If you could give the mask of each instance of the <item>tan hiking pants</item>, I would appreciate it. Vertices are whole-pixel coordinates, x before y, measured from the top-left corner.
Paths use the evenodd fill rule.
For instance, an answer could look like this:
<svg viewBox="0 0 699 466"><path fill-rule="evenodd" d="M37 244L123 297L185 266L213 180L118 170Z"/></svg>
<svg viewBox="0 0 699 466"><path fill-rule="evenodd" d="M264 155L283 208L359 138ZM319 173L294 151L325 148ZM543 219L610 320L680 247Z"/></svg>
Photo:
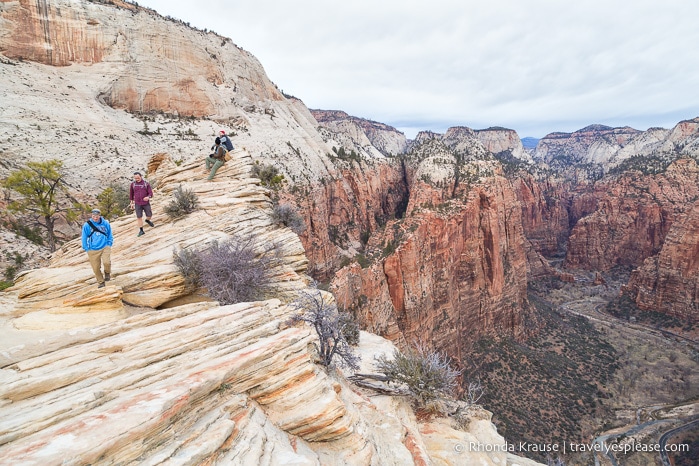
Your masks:
<svg viewBox="0 0 699 466"><path fill-rule="evenodd" d="M111 259L110 261L111 249L109 245L100 250L91 250L87 251L88 257L98 284L104 283L104 278L101 269L101 265L104 264L104 273L111 274Z"/></svg>

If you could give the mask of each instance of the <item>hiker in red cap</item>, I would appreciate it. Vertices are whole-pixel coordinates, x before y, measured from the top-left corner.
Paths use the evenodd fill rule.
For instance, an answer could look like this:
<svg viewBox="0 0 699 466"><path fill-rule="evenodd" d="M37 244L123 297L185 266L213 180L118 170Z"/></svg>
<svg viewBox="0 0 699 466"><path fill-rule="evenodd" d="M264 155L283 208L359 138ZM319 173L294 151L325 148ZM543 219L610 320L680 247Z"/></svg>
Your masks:
<svg viewBox="0 0 699 466"><path fill-rule="evenodd" d="M224 130L220 130L219 133L219 138L221 143L229 152L233 150L235 148L234 147L230 139L226 134Z"/></svg>

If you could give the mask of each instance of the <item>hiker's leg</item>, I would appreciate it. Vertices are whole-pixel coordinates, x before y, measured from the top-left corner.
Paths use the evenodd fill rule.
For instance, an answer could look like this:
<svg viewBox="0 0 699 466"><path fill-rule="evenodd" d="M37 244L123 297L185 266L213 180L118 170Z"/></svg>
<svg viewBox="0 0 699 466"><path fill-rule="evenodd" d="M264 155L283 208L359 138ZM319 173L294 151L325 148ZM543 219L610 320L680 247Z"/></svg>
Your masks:
<svg viewBox="0 0 699 466"><path fill-rule="evenodd" d="M139 229L143 227L143 214L144 206L143 206L136 204L135 207L135 211L137 218L137 222Z"/></svg>
<svg viewBox="0 0 699 466"><path fill-rule="evenodd" d="M150 225L151 216L152 218L152 211L150 203L146 204L148 205L143 206L143 210L145 214L146 218L146 220Z"/></svg>
<svg viewBox="0 0 699 466"><path fill-rule="evenodd" d="M103 264L104 268L104 273L107 274L111 274L111 246L107 246L101 250L102 254L101 255L101 260Z"/></svg>
<svg viewBox="0 0 699 466"><path fill-rule="evenodd" d="M217 160L216 160L213 165L213 167L208 178L210 181L214 177L217 170L223 165L223 161Z"/></svg>
<svg viewBox="0 0 699 466"><path fill-rule="evenodd" d="M89 250L87 252L90 264L91 265L96 279L98 284L102 283L104 282L104 278L101 271L101 260L102 250Z"/></svg>
<svg viewBox="0 0 699 466"><path fill-rule="evenodd" d="M211 167L214 163L215 161L216 160L211 157L210 156L206 158L206 168L207 170L211 169Z"/></svg>

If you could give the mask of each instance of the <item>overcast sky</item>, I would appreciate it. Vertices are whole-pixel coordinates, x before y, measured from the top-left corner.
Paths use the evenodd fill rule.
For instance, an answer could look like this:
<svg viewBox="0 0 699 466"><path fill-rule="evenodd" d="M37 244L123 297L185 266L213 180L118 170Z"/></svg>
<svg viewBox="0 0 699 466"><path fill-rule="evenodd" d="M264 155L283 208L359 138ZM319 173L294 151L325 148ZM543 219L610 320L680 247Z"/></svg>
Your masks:
<svg viewBox="0 0 699 466"><path fill-rule="evenodd" d="M303 100L309 108L334 109L395 126L410 137L423 128L443 133L449 126L466 126L476 129L498 126L516 129L520 136L541 137L553 131L571 132L593 123L646 129L652 126L670 127L682 120L699 116L699 0L436 0L428 1L358 0L347 1L315 0L277 1L261 0L141 0L137 3L200 28L214 30L255 55L278 88Z"/></svg>

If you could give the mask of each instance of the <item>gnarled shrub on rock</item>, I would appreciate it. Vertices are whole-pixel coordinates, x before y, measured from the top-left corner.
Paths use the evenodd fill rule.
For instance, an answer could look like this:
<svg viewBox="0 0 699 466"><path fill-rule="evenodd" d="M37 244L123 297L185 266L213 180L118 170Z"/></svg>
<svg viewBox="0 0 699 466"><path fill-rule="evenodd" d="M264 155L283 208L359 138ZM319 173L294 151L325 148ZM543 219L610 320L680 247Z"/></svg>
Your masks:
<svg viewBox="0 0 699 466"><path fill-rule="evenodd" d="M303 291L294 304L299 313L291 318L291 323L300 322L305 322L313 326L319 339L318 352L320 363L327 367L333 367L336 361L342 366L355 370L359 368L360 357L354 353L347 339L356 333L358 342L358 326L347 312L340 312L335 304L326 298L324 294L318 289L312 289L308 291Z"/></svg>
<svg viewBox="0 0 699 466"><path fill-rule="evenodd" d="M185 278L185 285L195 287L200 286L206 288L210 297L218 301L223 305L256 300L262 298L265 290L270 284L269 270L272 266L275 258L272 252L257 254L255 241L253 237L241 237L235 236L224 242L213 241L208 249L197 251L190 251L186 250L174 252L174 261Z"/></svg>
<svg viewBox="0 0 699 466"><path fill-rule="evenodd" d="M448 356L429 349L425 346L419 345L405 353L395 350L392 360L383 355L377 359L377 369L384 374L389 381L405 384L410 394L420 407L424 407L430 402L441 397L452 397L457 384L457 379L461 372L450 368Z"/></svg>

